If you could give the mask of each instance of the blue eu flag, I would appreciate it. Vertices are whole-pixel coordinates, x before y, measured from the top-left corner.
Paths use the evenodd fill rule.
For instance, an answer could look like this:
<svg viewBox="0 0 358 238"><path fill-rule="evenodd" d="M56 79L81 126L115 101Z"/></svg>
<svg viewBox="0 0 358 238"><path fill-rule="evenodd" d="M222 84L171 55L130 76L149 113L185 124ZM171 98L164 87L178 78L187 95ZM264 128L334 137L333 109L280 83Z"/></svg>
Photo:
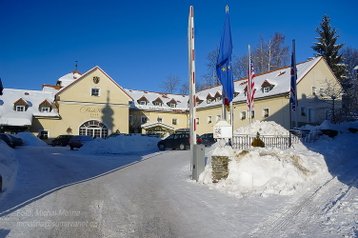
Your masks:
<svg viewBox="0 0 358 238"><path fill-rule="evenodd" d="M226 14L223 34L221 39L219 52L216 65L216 69L217 75L223 87L223 96L227 99L228 103L232 101L234 92L234 88L231 63L232 47L233 49L232 42L231 31L229 13L229 8L230 7L226 6Z"/></svg>

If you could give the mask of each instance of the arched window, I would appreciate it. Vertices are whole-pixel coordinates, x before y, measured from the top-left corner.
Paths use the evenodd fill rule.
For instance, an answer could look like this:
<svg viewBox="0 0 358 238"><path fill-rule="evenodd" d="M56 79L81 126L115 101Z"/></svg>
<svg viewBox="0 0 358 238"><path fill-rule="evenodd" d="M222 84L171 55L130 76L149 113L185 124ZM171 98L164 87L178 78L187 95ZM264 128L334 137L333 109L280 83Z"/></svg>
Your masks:
<svg viewBox="0 0 358 238"><path fill-rule="evenodd" d="M98 137L103 138L108 136L108 128L101 122L95 120L91 120L86 122L79 127L79 135L88 135L94 137Z"/></svg>

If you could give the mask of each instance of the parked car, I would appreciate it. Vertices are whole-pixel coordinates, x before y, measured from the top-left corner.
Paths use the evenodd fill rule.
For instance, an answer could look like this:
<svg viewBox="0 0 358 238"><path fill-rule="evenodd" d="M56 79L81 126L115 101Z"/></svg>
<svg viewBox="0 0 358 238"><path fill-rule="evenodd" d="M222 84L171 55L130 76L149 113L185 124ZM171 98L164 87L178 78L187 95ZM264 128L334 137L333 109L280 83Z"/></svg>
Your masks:
<svg viewBox="0 0 358 238"><path fill-rule="evenodd" d="M198 143L199 144L202 144L206 146L207 148L207 146L211 146L212 144L216 143L217 140L213 137L213 133L206 133L204 134L203 134L200 136L201 140L201 142L199 143L199 140Z"/></svg>
<svg viewBox="0 0 358 238"><path fill-rule="evenodd" d="M183 150L190 149L190 142L189 137L190 139L190 134L188 133L182 132L178 132L173 134L162 140L157 143L158 148L162 151L168 149L178 149ZM198 136L197 135L197 141L201 139Z"/></svg>
<svg viewBox="0 0 358 238"><path fill-rule="evenodd" d="M88 143L86 142L90 141L94 139L90 136L80 135L76 136L74 136L70 139L68 144L69 144L71 150L73 150L75 148L79 148L83 146L83 144Z"/></svg>
<svg viewBox="0 0 358 238"><path fill-rule="evenodd" d="M59 136L52 140L51 145L54 146L66 146L68 145L70 140L73 136L74 135L59 135Z"/></svg>
<svg viewBox="0 0 358 238"><path fill-rule="evenodd" d="M4 141L7 145L13 148L17 147L15 146L19 146L23 145L23 142L21 138L18 138L10 134L4 133L0 133L0 139Z"/></svg>

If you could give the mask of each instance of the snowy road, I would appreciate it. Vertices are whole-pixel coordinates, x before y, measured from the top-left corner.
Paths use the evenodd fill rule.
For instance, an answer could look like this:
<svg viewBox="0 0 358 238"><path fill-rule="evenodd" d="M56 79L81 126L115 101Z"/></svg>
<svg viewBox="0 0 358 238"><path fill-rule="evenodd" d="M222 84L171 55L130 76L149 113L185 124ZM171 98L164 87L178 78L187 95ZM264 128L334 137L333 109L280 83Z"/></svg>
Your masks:
<svg viewBox="0 0 358 238"><path fill-rule="evenodd" d="M16 210L12 210L0 218L1 229L0 234L7 237L236 237L241 234L245 234L256 226L252 221L259 222L280 206L275 198L264 199L260 198L253 203L248 199L238 199L210 190L206 187L189 181L189 170L188 151L169 151L164 153L93 180L56 190L40 198L28 203ZM10 196L14 198L17 196L29 198L23 194L30 193L34 196L53 188L57 182L59 187L64 184L63 180L73 182L81 177L86 178L84 172L86 168L94 174L99 173L92 168L96 162L93 158L80 157L76 152L71 153L66 151L58 152L59 149L48 148L47 150L39 149L25 149L17 152L27 155L20 159L19 177L25 179L26 168L40 167L33 175L36 182L41 179L49 178L41 183L31 193L31 188L20 194L22 188L16 187ZM107 157L108 169L112 169L120 157ZM272 201L272 207L264 209L265 203ZM135 156L127 156L127 161L136 160ZM61 179L61 173L63 178L73 176L77 179ZM53 154L61 158L53 158ZM97 167L104 162L99 161ZM38 159L41 153L42 159Z"/></svg>
<svg viewBox="0 0 358 238"><path fill-rule="evenodd" d="M336 160L336 174L328 181L317 188L297 196L280 196L262 197L255 195L238 199L189 180L189 151L169 151L150 155L144 161L140 155L95 156L82 154L77 151L72 152L65 148L37 147L39 148L24 147L16 151L19 163L16 185L0 203L0 237L168 237L334 237L357 233L358 192L357 187L357 162L354 156L357 149L351 150L352 156Z"/></svg>

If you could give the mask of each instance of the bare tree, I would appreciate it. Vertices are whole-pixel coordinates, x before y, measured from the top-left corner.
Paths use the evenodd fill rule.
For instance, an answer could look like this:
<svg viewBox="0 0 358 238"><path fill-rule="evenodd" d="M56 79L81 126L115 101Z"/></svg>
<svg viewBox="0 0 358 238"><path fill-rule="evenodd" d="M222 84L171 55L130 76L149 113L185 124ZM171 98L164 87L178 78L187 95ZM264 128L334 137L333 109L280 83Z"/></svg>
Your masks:
<svg viewBox="0 0 358 238"><path fill-rule="evenodd" d="M183 83L180 88L179 91L180 94L187 95L189 94L189 87L188 83Z"/></svg>
<svg viewBox="0 0 358 238"><path fill-rule="evenodd" d="M233 63L233 71L234 79L239 79L247 77L248 69L248 55L245 55L241 57L236 57Z"/></svg>
<svg viewBox="0 0 358 238"><path fill-rule="evenodd" d="M284 42L285 38L283 34L279 33L274 33L273 37L267 41L261 37L258 46L254 49L252 57L255 67L255 72L260 73L276 69L285 66L287 63L289 55L288 52L288 47L284 46Z"/></svg>
<svg viewBox="0 0 358 238"><path fill-rule="evenodd" d="M216 73L216 66L218 54L219 53L218 49L216 49L208 53L207 60L207 72L203 77L203 79L199 87L199 88L203 89L219 85L220 83Z"/></svg>
<svg viewBox="0 0 358 238"><path fill-rule="evenodd" d="M163 91L164 92L169 93L173 93L177 92L180 81L178 77L174 75L171 75L166 78L166 80L162 83L161 87Z"/></svg>

